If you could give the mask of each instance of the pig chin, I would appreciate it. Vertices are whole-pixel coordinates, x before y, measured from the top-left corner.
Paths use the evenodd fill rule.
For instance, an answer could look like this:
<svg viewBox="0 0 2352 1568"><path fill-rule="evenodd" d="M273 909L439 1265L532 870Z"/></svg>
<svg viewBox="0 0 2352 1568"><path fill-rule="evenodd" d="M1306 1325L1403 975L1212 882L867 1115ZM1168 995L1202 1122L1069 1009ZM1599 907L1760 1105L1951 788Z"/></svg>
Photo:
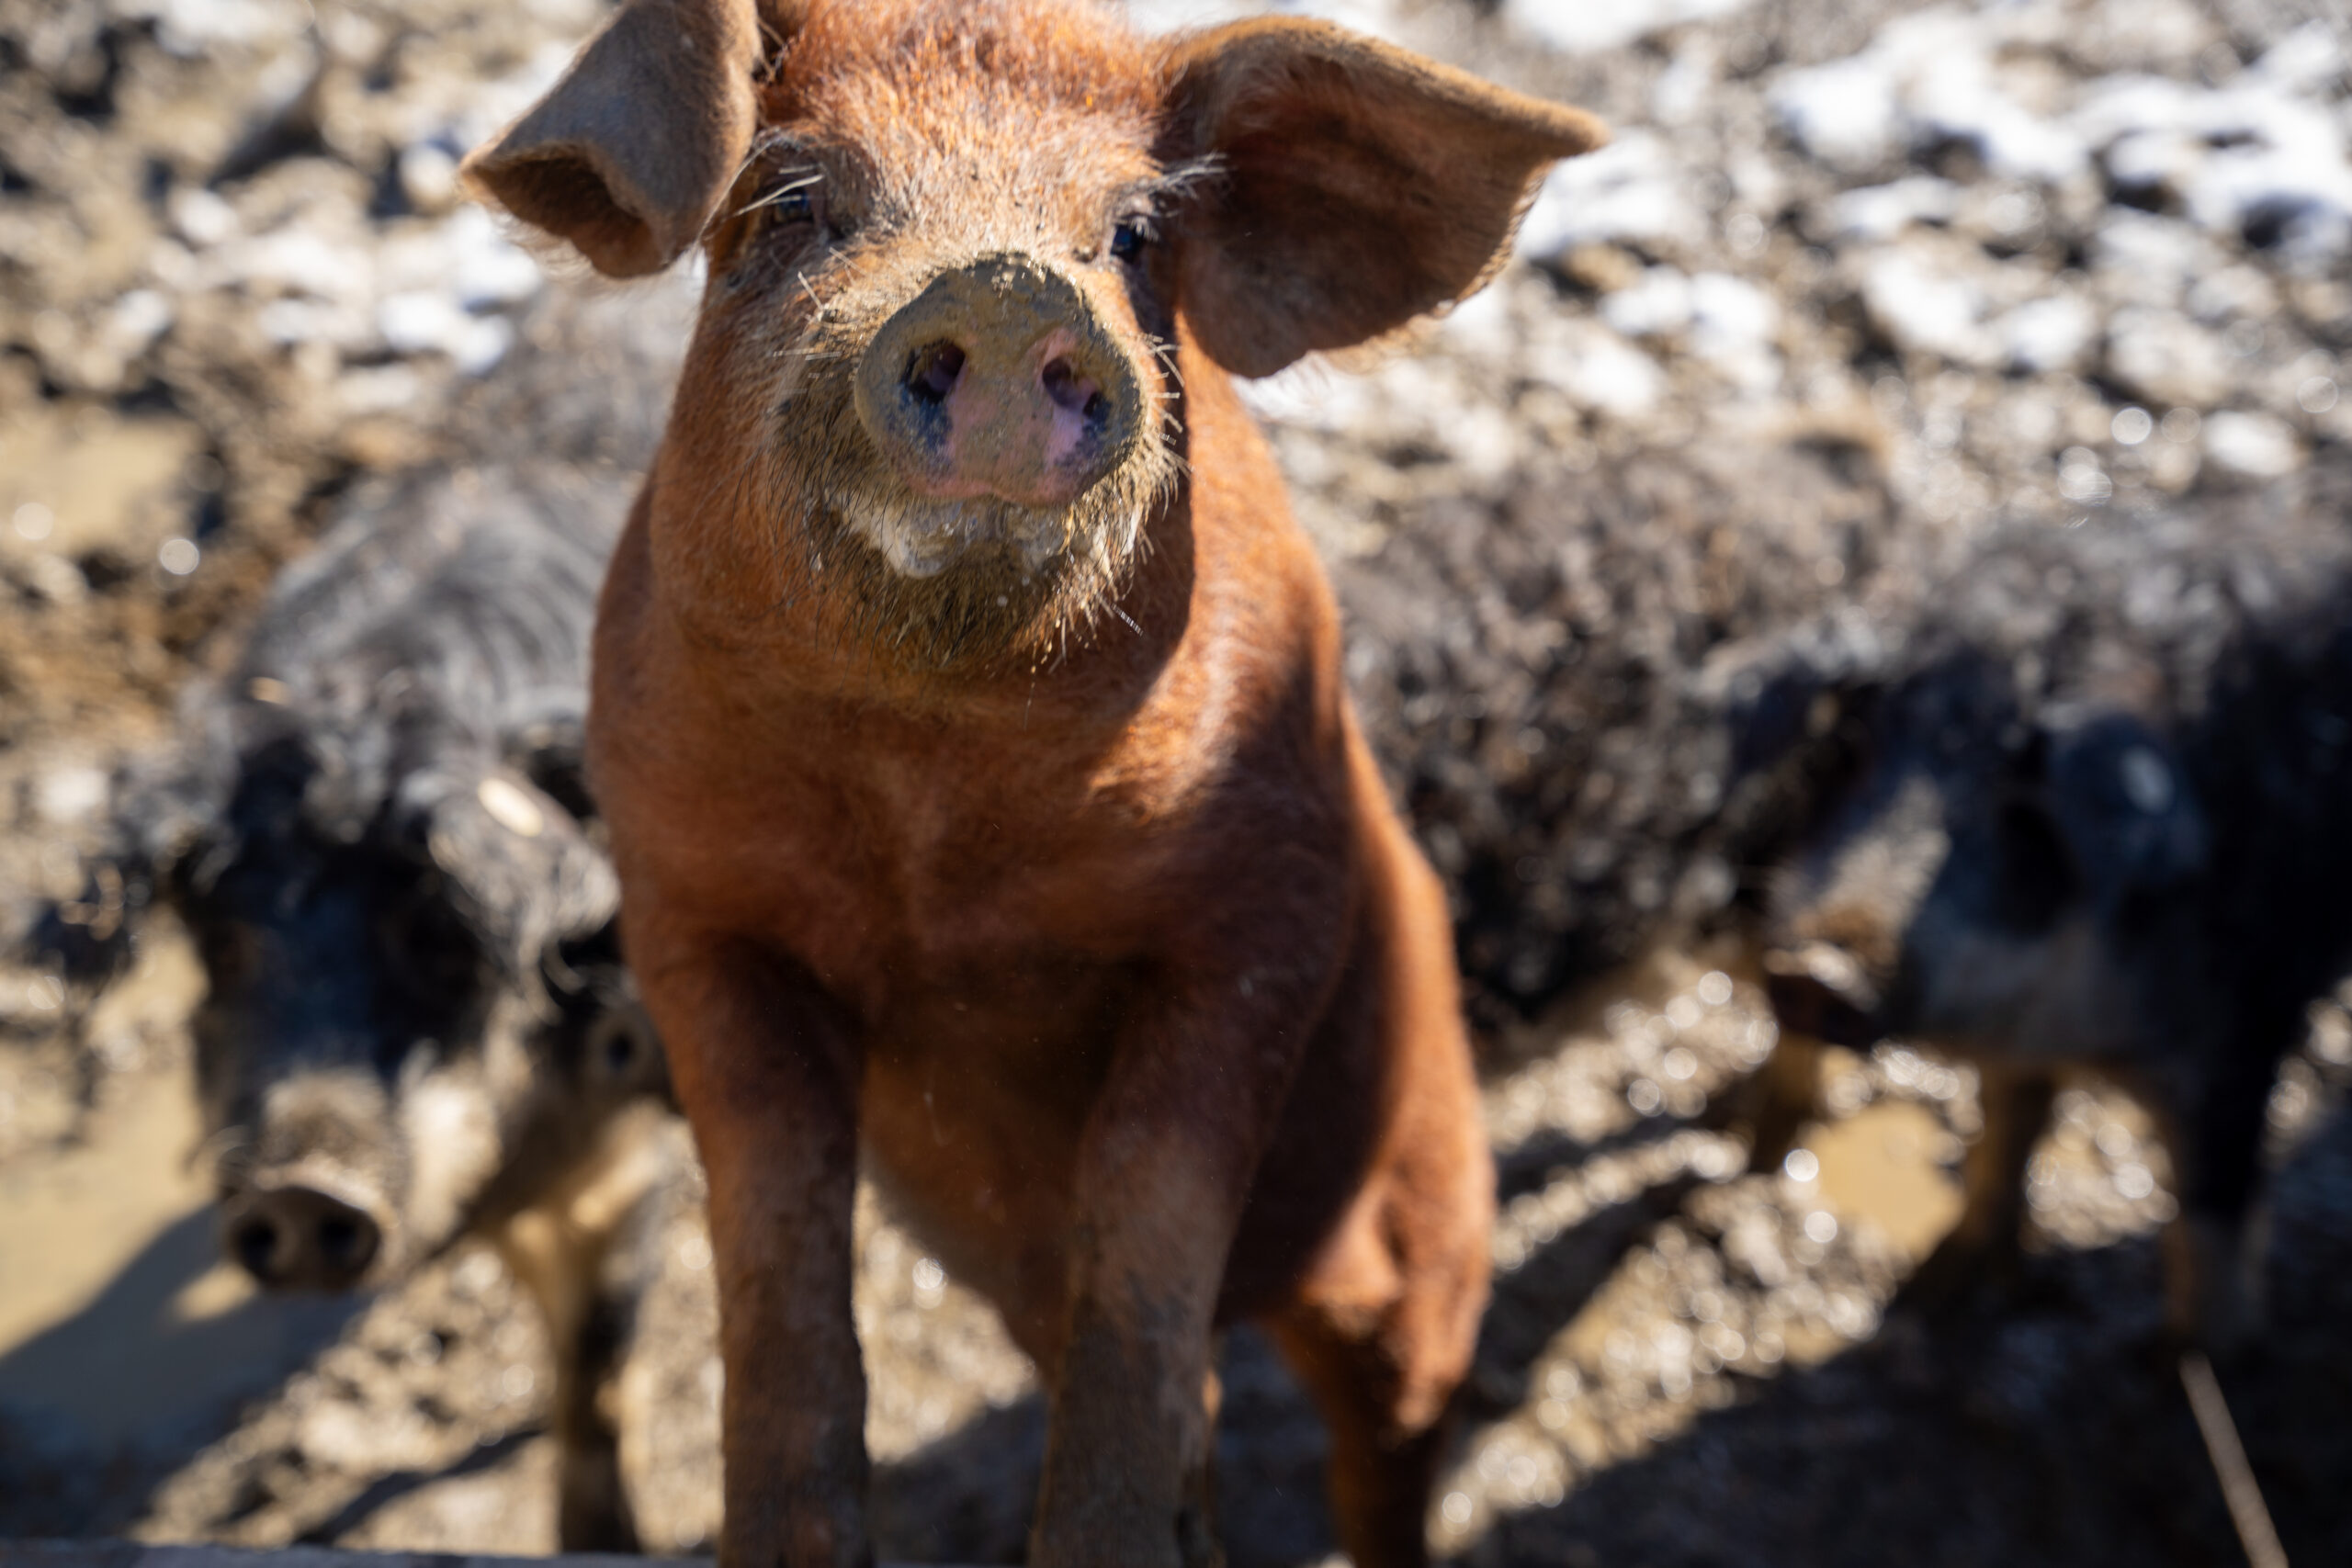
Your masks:
<svg viewBox="0 0 2352 1568"><path fill-rule="evenodd" d="M842 570L867 642L929 667L943 669L1035 658L1090 633L1102 622L1147 546L1148 524L1172 492L1177 465L1165 442L1143 442L1128 461L1065 506L1034 506L995 498L941 500L921 495L883 468L826 484L809 519L819 558Z"/></svg>
<svg viewBox="0 0 2352 1568"><path fill-rule="evenodd" d="M1001 556L1023 578L1047 575L1073 540L1075 520L1068 509L1038 509L989 498L948 502L886 501L847 491L831 497L831 507L848 531L865 540L902 577L917 580L933 578L973 555Z"/></svg>

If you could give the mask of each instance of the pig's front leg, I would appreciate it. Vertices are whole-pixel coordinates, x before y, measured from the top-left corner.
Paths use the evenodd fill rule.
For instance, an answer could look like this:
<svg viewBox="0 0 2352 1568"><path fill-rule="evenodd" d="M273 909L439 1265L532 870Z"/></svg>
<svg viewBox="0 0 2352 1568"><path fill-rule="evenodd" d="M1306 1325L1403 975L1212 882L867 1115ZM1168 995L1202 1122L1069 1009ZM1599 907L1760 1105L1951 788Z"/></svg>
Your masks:
<svg viewBox="0 0 2352 1568"><path fill-rule="evenodd" d="M2260 1016L2224 1044L2188 1049L2185 1060L2142 1074L2138 1081L2158 1117L2171 1157L2177 1213L2165 1229L2168 1330L2177 1341L2199 1346L2224 1362L2245 1350L2264 1324L2268 1228L2262 1145L2278 1061L2304 1026L2301 1011L2281 1007L2275 1017Z"/></svg>
<svg viewBox="0 0 2352 1568"><path fill-rule="evenodd" d="M1070 1238L1067 1328L1051 1374L1049 1438L1028 1561L1036 1568L1199 1568L1216 1555L1198 1499L1211 1438L1206 1393L1212 1319L1232 1242L1260 1156L1288 1088L1315 999L1266 976L1232 976L1139 1011L1121 1038L1109 1082L1090 1118L1078 1159Z"/></svg>
<svg viewBox="0 0 2352 1568"><path fill-rule="evenodd" d="M725 1374L721 1423L724 1514L718 1556L725 1568L865 1568L872 1559L863 1517L869 1466L864 1438L865 1382L852 1315L852 1216L856 1171L858 1043L844 1014L802 969L746 944L641 938L636 926L628 932L647 1003L666 1043L674 1080L707 1168Z"/></svg>

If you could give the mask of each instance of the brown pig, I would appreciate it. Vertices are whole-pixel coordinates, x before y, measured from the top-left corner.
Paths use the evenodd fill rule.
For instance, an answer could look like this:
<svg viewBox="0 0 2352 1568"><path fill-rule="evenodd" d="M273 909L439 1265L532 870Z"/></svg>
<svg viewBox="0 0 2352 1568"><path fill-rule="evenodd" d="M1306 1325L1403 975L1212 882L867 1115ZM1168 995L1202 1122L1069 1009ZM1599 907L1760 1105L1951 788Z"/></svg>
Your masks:
<svg viewBox="0 0 2352 1568"><path fill-rule="evenodd" d="M1450 1398L1467 1366L1487 1287L1491 1189L1442 892L1388 803L1342 690L1333 598L1230 380L1383 336L1478 288L1548 163L1600 143L1599 124L1317 21L1257 20L1154 43L1083 0L633 1L544 103L471 164L487 193L617 275L661 266L700 236L710 280L672 420L606 582L594 651L590 754L623 888L625 938L707 1162L723 1307L726 1562L865 1563L864 1379L851 1316L851 1201L862 1148L917 1232L997 1304L1048 1387L1051 1427L1029 1559L1038 1565L1207 1562L1212 1329L1238 1317L1267 1325L1329 1419L1333 1509L1344 1544L1364 1568L1425 1560L1424 1515Z"/></svg>

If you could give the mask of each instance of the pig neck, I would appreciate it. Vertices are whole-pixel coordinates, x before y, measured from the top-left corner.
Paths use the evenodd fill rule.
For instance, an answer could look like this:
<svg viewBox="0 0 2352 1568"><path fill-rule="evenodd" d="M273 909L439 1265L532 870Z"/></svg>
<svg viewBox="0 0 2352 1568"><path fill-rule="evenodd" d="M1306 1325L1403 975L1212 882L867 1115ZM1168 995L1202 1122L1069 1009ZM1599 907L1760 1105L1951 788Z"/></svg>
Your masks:
<svg viewBox="0 0 2352 1568"><path fill-rule="evenodd" d="M855 626L854 609L826 589L804 535L782 544L774 533L665 505L667 446L640 502L659 638L695 671L695 686L745 724L745 737L822 711L850 710L877 720L889 714L941 727L1107 738L1129 725L1188 658L1187 639L1204 584L1199 578L1250 550L1243 532L1292 532L1272 459L1224 372L1197 352L1186 334L1181 342L1183 478L1144 524L1145 546L1122 591L1091 627L1044 655L940 670L895 660ZM1216 537L1204 564L1201 548L1204 523ZM1217 476L1205 497L1195 474ZM1247 498L1247 515L1234 515L1236 495Z"/></svg>

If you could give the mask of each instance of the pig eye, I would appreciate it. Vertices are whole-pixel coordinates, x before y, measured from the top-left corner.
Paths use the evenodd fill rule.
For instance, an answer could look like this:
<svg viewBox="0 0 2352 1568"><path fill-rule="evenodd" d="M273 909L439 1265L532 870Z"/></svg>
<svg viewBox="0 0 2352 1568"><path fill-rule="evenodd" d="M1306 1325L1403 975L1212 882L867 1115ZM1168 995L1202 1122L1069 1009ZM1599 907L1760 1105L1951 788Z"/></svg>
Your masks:
<svg viewBox="0 0 2352 1568"><path fill-rule="evenodd" d="M1114 229L1109 247L1111 255L1124 263L1132 263L1137 260L1152 238L1149 220L1142 216L1134 216L1120 220Z"/></svg>
<svg viewBox="0 0 2352 1568"><path fill-rule="evenodd" d="M821 174L804 168L785 173L781 180L741 209L739 216L752 218L763 224L791 224L811 220L816 216L818 189L822 178Z"/></svg>

